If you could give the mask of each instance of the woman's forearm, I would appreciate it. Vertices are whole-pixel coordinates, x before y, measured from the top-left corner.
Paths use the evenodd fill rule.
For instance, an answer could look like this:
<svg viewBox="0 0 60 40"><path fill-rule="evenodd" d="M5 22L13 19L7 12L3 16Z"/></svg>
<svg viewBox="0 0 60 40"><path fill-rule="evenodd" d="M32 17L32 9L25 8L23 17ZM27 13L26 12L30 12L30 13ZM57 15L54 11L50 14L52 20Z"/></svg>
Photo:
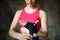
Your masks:
<svg viewBox="0 0 60 40"><path fill-rule="evenodd" d="M19 33L12 29L12 30L9 31L9 35L13 38L17 39L21 39L18 37L20 37L20 33Z"/></svg>
<svg viewBox="0 0 60 40"><path fill-rule="evenodd" d="M40 31L36 34L40 37L43 37L44 38L48 36L48 32L42 32Z"/></svg>

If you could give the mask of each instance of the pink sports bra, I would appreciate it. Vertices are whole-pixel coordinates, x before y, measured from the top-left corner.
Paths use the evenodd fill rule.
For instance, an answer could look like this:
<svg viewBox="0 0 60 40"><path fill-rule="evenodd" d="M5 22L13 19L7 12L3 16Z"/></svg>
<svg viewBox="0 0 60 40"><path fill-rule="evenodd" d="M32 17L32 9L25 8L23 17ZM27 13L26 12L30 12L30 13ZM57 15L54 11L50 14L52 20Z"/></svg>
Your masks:
<svg viewBox="0 0 60 40"><path fill-rule="evenodd" d="M37 24L37 29L40 30L41 25L41 21L39 15L40 11L39 7L36 11L30 14L25 11L25 9L22 9L21 16L20 14L19 20L22 20L28 22L35 23L36 20L40 20L39 21ZM20 29L22 27L24 27L20 25Z"/></svg>

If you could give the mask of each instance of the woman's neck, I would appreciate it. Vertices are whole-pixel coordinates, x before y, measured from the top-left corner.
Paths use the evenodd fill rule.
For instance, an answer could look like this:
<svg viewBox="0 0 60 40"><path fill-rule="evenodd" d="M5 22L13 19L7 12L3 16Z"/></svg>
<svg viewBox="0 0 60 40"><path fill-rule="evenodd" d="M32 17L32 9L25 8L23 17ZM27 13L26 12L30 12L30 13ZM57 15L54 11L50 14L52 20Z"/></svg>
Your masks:
<svg viewBox="0 0 60 40"><path fill-rule="evenodd" d="M38 7L34 6L26 6L25 9L36 9Z"/></svg>
<svg viewBox="0 0 60 40"><path fill-rule="evenodd" d="M32 13L36 11L36 10L39 8L35 7L26 6L24 10L28 13Z"/></svg>

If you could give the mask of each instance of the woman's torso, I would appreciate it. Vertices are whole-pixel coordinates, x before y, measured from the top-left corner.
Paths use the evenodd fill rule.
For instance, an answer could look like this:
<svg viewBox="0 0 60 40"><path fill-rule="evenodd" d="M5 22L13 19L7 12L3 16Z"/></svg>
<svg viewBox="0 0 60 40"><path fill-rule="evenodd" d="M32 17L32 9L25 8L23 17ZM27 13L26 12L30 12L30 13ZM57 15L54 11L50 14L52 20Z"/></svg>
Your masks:
<svg viewBox="0 0 60 40"><path fill-rule="evenodd" d="M19 20L22 20L28 22L34 23L38 20L40 21L38 22L36 28L37 26L37 30L40 30L41 25L41 21L39 15L40 11L39 7L37 10L36 8L36 11L30 14L25 11L25 9L22 9L21 16L20 14ZM22 27L20 24L20 29Z"/></svg>

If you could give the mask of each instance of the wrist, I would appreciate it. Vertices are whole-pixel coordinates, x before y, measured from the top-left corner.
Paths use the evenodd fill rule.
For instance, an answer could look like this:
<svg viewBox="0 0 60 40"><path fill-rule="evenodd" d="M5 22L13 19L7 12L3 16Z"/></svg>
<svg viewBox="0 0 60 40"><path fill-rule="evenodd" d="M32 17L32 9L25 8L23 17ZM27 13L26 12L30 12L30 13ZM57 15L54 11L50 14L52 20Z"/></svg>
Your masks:
<svg viewBox="0 0 60 40"><path fill-rule="evenodd" d="M38 36L43 38L47 36L47 32L43 32L41 31L37 33Z"/></svg>

